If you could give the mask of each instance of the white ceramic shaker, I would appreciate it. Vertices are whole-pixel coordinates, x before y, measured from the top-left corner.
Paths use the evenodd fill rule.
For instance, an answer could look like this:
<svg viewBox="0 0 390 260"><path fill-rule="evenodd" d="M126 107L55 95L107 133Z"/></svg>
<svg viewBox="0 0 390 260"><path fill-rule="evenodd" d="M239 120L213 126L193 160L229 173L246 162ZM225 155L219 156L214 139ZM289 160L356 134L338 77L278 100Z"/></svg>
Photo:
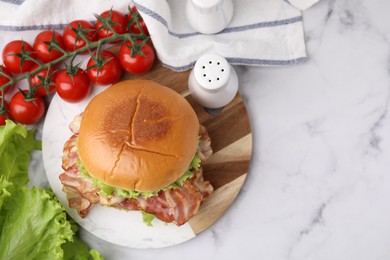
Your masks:
<svg viewBox="0 0 390 260"><path fill-rule="evenodd" d="M233 67L229 64L225 58L216 54L205 54L199 58L189 76L188 83L189 90L194 100L204 107L209 113L214 114L221 112L224 106L225 106L233 100L237 93L238 89L238 79L237 74Z"/></svg>
<svg viewBox="0 0 390 260"><path fill-rule="evenodd" d="M233 16L233 4L232 0L187 0L186 9L186 15L189 22L193 29L203 34L214 34L219 32L226 28L230 22Z"/></svg>

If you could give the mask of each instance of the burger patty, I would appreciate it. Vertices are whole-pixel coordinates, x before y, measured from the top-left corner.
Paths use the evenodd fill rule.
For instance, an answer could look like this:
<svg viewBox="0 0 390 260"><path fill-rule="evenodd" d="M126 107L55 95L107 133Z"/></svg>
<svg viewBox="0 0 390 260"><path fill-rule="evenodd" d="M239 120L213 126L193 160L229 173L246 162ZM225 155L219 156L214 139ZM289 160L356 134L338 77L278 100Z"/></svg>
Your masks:
<svg viewBox="0 0 390 260"><path fill-rule="evenodd" d="M85 178L78 169L77 162L79 159L76 144L80 127L81 115L78 115L70 125L70 129L74 133L64 146L62 161L62 167L65 171L59 177L63 185L63 190L67 195L70 207L76 209L81 217L85 217L88 213L92 206L98 203L102 205L128 210L141 210L147 213L153 214L162 221L169 223L174 223L179 226L185 223L194 215L198 212L201 202L213 193L213 188L211 184L203 179L203 172L201 167L197 170L192 170L194 176L186 180L181 187L164 191L160 191L157 195L147 198L142 197L134 198L125 198L113 195L110 199L99 195L99 188L94 186L91 179ZM200 136L199 145L197 154L203 163L213 153L210 145L211 141L204 126L200 126Z"/></svg>

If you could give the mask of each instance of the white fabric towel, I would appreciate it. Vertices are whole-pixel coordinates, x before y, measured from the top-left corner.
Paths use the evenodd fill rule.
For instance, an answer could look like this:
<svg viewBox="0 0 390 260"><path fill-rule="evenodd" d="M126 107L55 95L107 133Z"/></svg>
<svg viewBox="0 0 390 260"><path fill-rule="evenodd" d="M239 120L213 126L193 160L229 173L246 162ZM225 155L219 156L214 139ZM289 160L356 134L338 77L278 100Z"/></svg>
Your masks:
<svg viewBox="0 0 390 260"><path fill-rule="evenodd" d="M225 57L231 64L246 65L285 65L301 63L306 60L305 44L302 19L302 10L319 1L317 0L233 0L234 10L232 21L226 29L219 33L212 35L204 35L196 32L188 23L185 12L186 0L135 0L134 3L141 14L149 30L159 58L164 65L176 71L183 71L192 68L197 59L204 53L215 53Z"/></svg>
<svg viewBox="0 0 390 260"><path fill-rule="evenodd" d="M128 13L128 7L132 2L129 0L68 0L64 1L54 0L0 0L0 52L9 41L22 39L32 44L35 37L41 30L53 29L61 31L69 22L78 19L82 19L92 21L96 20L94 13L99 14L111 8L120 11L124 13Z"/></svg>
<svg viewBox="0 0 390 260"><path fill-rule="evenodd" d="M234 6L234 12L232 21L224 31L214 35L203 35L196 32L192 29L186 19L185 10L186 0L133 0L135 4L143 17L148 27L159 58L165 66L178 71L189 70L203 53L217 53L227 58L230 63L245 65L286 65L304 62L306 57L302 18L302 10L317 2L319 0L233 0ZM133 3L129 0L70 0L64 1L42 0L0 0L0 48L10 41L18 39L23 39L31 43L38 32L45 29L63 29L66 24L75 19L95 20L93 14L112 8L127 13L127 7Z"/></svg>

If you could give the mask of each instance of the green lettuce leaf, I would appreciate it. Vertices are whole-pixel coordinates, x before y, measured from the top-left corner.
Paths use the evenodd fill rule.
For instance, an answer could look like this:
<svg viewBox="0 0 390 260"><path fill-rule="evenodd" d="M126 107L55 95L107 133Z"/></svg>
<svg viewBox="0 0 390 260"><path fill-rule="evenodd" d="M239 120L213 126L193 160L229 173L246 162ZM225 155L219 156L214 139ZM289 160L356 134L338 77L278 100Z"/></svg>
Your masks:
<svg viewBox="0 0 390 260"><path fill-rule="evenodd" d="M193 177L193 173L189 170L187 170L182 176L173 183L167 187L163 188L164 191L171 189L176 189L180 187L184 184L184 181L188 179Z"/></svg>
<svg viewBox="0 0 390 260"><path fill-rule="evenodd" d="M63 259L70 254L70 259L104 259L96 250L89 251L88 247L74 235L79 228L72 219L68 219L63 207L54 196L53 192L47 189L37 188L27 189L28 179L28 167L31 151L41 148L41 142L34 139L35 131L26 129L23 125L16 124L7 119L6 125L0 127L0 250L0 260L25 259ZM69 248L67 244L72 244L69 250L61 247ZM73 250L71 255L68 251Z"/></svg>
<svg viewBox="0 0 390 260"><path fill-rule="evenodd" d="M200 157L199 157L196 155L195 155L190 164L190 169L192 169L199 170L199 169L201 165L201 161Z"/></svg>
<svg viewBox="0 0 390 260"><path fill-rule="evenodd" d="M89 251L90 255L90 258L93 260L104 260L104 258L97 250L93 249Z"/></svg>
<svg viewBox="0 0 390 260"><path fill-rule="evenodd" d="M78 237L74 237L73 241L67 242L61 246L64 251L64 260L87 260L91 259L96 260L102 260L104 259L98 251L94 250L90 250L88 246L80 239Z"/></svg>
<svg viewBox="0 0 390 260"><path fill-rule="evenodd" d="M4 217L4 221L0 235L0 259L59 259L63 259L63 251L60 245L67 241L72 241L74 233L65 213L64 209L58 202L51 191L35 187L30 190L25 188L21 188L14 191L7 201L6 200L1 210Z"/></svg>
<svg viewBox="0 0 390 260"><path fill-rule="evenodd" d="M4 176L0 176L0 210L1 210L4 200L5 200L12 195L11 194L13 187L12 183L8 182L5 178Z"/></svg>
<svg viewBox="0 0 390 260"><path fill-rule="evenodd" d="M157 217L153 214L147 213L141 210L140 212L142 213L143 222L147 225L145 226L153 226L151 222Z"/></svg>
<svg viewBox="0 0 390 260"><path fill-rule="evenodd" d="M99 194L104 197L111 198L113 194L120 197L127 198L136 198L140 197L148 198L157 195L159 191L151 192L142 192L134 190L126 190L108 185L95 178L90 175L80 160L78 160L77 163L79 170L84 177L92 180L93 185L100 188ZM185 181L186 180L193 177L192 169L198 170L200 166L201 162L200 158L196 155L195 155L191 162L188 170L180 177L174 182L161 190L165 191L171 189L176 189L182 186Z"/></svg>
<svg viewBox="0 0 390 260"><path fill-rule="evenodd" d="M17 185L26 186L28 183L28 164L30 159L30 155L33 150L41 149L41 142L34 139L35 130L31 130L27 131L23 125L17 124L7 119L5 126L0 127L0 174L7 181Z"/></svg>
<svg viewBox="0 0 390 260"><path fill-rule="evenodd" d="M9 199L14 188L13 184L7 181L6 180L4 176L0 176L0 232L2 229L3 225L5 217L5 215L4 217L5 212L1 210L4 203L5 202Z"/></svg>

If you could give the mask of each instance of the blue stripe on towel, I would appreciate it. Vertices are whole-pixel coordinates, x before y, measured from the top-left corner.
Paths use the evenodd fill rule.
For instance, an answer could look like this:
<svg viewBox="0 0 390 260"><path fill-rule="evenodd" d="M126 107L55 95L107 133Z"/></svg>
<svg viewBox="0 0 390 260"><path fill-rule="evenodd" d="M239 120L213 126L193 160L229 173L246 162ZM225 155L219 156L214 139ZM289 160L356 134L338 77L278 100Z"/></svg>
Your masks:
<svg viewBox="0 0 390 260"><path fill-rule="evenodd" d="M0 0L2 2L4 2L17 5L21 5L25 0Z"/></svg>
<svg viewBox="0 0 390 260"><path fill-rule="evenodd" d="M257 59L239 58L227 57L226 59L230 64L239 65L276 65L274 66L281 65L290 65L299 64L303 63L307 61L307 57L302 57L294 59L288 60L275 60Z"/></svg>
<svg viewBox="0 0 390 260"><path fill-rule="evenodd" d="M258 23L241 26L233 27L229 27L223 30L221 33L224 33L237 32L250 30L265 27L272 27L290 24L298 22L302 22L302 16L296 16L298 17L293 17L288 19L271 21L267 22L260 22Z"/></svg>
<svg viewBox="0 0 390 260"><path fill-rule="evenodd" d="M229 57L227 58L226 58L229 63L233 65L268 65L272 66L287 65L296 65L304 63L307 61L307 57L301 57L296 59L286 60L273 60L257 59L239 58ZM187 65L181 66L173 66L168 64L162 63L162 65L172 70L177 71L185 71L191 69L195 65L195 61Z"/></svg>
<svg viewBox="0 0 390 260"><path fill-rule="evenodd" d="M229 27L218 33L219 34L245 31L265 27L272 27L285 25L300 22L302 22L302 16L296 16L298 17L287 18L289 19L270 21L266 22L262 22L241 26ZM179 38L185 38L192 37L198 35L202 35L198 32L188 33L176 33L171 31L168 25L166 19L161 16L155 12L137 3L134 3L139 11L153 18L159 22L166 27L170 35Z"/></svg>
<svg viewBox="0 0 390 260"><path fill-rule="evenodd" d="M22 26L18 26L4 25L0 25L0 31L20 31L39 30L61 30L65 28L68 24L49 24L45 25L40 25ZM95 25L95 21L88 21L90 22Z"/></svg>
<svg viewBox="0 0 390 260"><path fill-rule="evenodd" d="M22 26L16 26L4 25L0 25L0 31L19 31L38 30L46 30L50 29L57 30L64 29L67 24L50 24L46 25L40 25Z"/></svg>

